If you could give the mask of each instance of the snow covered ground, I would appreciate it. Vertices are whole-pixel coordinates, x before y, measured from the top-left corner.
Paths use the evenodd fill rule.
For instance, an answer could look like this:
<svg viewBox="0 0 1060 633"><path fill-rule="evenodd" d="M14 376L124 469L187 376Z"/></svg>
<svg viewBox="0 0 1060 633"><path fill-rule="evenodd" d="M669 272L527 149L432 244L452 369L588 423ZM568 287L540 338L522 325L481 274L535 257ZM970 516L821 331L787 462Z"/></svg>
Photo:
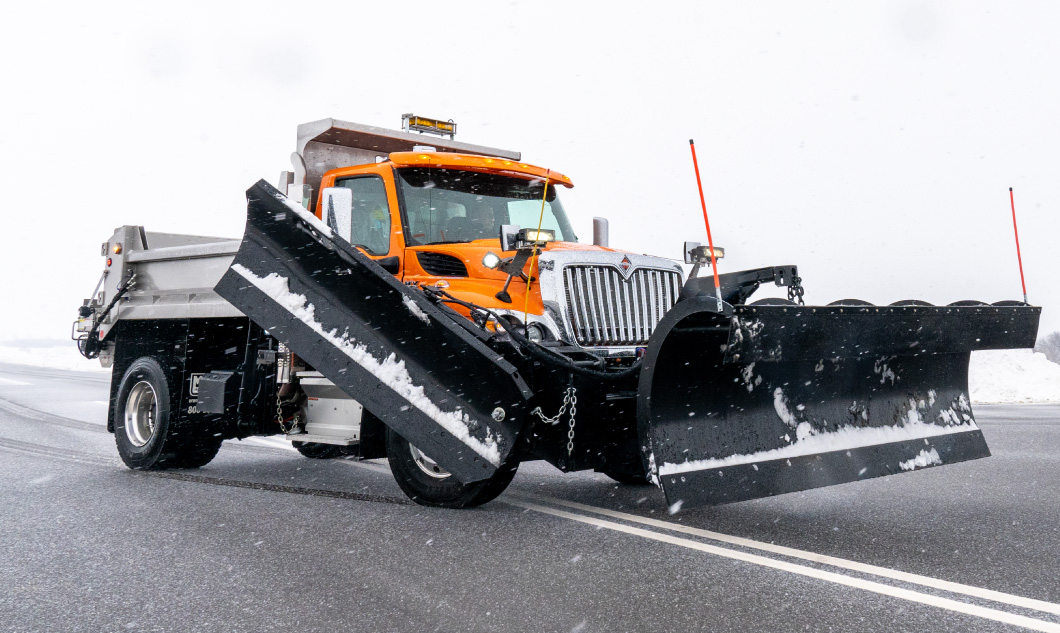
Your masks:
<svg viewBox="0 0 1060 633"><path fill-rule="evenodd" d="M1060 403L1060 365L1049 361L1044 354L1032 352L1028 349L973 352L969 372L969 379L972 401L976 403Z"/></svg>
<svg viewBox="0 0 1060 633"><path fill-rule="evenodd" d="M970 371L971 400L975 403L1060 403L1060 365L1051 362L1042 354L1026 350L975 351L972 356ZM57 341L34 341L30 343L0 342L0 362L71 370L108 372L100 367L99 362L84 359L76 350L73 342Z"/></svg>
<svg viewBox="0 0 1060 633"><path fill-rule="evenodd" d="M41 367L80 371L109 372L109 369L102 369L98 360L89 360L82 357L76 348L76 344L72 341L55 340L57 341L33 341L29 342L7 341L0 341L0 362Z"/></svg>

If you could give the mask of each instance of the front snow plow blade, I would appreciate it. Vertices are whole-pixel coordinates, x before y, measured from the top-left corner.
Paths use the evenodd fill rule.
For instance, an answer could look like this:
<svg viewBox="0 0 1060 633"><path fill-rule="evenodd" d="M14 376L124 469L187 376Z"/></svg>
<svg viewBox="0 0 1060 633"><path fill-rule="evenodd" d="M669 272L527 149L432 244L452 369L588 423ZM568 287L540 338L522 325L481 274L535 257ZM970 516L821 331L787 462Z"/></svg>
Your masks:
<svg viewBox="0 0 1060 633"><path fill-rule="evenodd" d="M788 305L725 305L726 315L717 314L715 298L699 296L680 301L662 320L645 353L639 388L638 423L648 472L658 479L672 508L735 502L854 481L989 456L989 450L974 419L969 400L968 367L971 350L1029 347L1034 344L1041 309L1013 302L941 307L908 304L883 307L855 304L820 307Z"/></svg>
<svg viewBox="0 0 1060 633"><path fill-rule="evenodd" d="M531 394L515 367L489 348L465 319L425 299L420 290L405 286L376 263L262 180L249 189L246 233L233 263L214 290L285 344L320 373L464 483L487 479L508 458L527 414L526 402Z"/></svg>

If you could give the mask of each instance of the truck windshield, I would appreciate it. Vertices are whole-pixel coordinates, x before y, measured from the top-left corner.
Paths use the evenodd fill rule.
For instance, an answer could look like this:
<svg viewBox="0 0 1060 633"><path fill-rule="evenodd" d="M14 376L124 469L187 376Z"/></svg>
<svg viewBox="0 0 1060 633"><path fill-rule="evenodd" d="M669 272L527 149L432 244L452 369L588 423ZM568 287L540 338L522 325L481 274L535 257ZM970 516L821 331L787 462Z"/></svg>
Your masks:
<svg viewBox="0 0 1060 633"><path fill-rule="evenodd" d="M477 239L498 239L501 224L514 224L524 228L537 228L540 217L541 228L554 230L558 241L576 242L575 238L554 186L549 187L541 217L543 182L493 174L449 169L416 167L397 169L397 180L403 196L408 233L406 241L408 245L466 242Z"/></svg>

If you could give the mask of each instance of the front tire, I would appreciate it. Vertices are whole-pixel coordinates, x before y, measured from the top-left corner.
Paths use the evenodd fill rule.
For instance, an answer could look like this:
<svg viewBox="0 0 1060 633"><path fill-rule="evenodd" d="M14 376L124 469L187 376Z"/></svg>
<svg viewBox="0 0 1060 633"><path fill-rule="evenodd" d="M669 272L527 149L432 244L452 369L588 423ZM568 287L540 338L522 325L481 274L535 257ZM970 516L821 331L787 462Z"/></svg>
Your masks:
<svg viewBox="0 0 1060 633"><path fill-rule="evenodd" d="M478 506L493 500L505 490L516 474L518 462L504 463L490 479L465 484L460 482L397 433L387 427L386 432L387 454L395 480L408 497L419 505L458 509Z"/></svg>

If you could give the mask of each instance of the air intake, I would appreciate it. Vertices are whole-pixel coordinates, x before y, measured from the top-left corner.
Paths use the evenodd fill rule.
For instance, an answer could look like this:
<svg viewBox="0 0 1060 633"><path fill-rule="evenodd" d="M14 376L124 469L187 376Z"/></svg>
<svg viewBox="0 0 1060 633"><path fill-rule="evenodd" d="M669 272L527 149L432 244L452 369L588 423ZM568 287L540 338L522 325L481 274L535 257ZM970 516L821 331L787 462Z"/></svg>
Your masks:
<svg viewBox="0 0 1060 633"><path fill-rule="evenodd" d="M468 277L467 269L463 262L458 258L450 255L432 252L416 252L417 258L420 265L427 274L435 276L460 277Z"/></svg>

